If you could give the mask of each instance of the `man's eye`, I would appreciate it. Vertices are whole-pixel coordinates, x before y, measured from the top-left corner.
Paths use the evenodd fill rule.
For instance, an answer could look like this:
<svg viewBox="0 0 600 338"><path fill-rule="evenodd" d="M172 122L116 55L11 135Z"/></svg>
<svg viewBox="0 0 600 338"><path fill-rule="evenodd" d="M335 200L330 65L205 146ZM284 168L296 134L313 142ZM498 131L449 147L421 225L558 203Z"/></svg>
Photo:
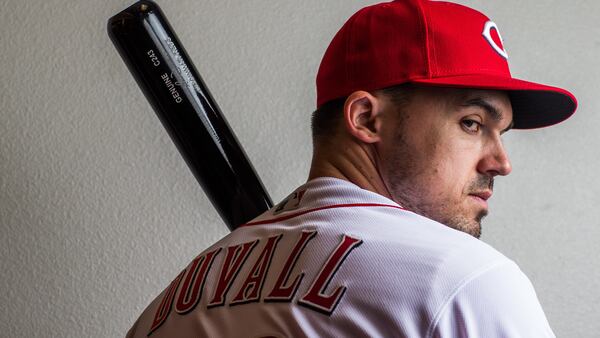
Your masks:
<svg viewBox="0 0 600 338"><path fill-rule="evenodd" d="M464 128L469 132L476 133L480 130L481 124L478 122L474 120L468 119L464 119L466 120L462 120L461 122Z"/></svg>

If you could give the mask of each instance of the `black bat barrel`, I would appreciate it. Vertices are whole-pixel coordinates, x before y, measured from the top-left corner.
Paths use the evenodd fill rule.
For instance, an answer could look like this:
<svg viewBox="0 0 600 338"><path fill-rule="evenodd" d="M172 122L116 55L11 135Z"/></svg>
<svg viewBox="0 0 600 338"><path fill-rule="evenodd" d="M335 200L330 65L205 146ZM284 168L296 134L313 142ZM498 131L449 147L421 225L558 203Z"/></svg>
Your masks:
<svg viewBox="0 0 600 338"><path fill-rule="evenodd" d="M139 1L108 20L108 34L132 74L196 178L227 226L232 230L262 213L272 206L272 201L238 141L163 13L157 4L151 1Z"/></svg>

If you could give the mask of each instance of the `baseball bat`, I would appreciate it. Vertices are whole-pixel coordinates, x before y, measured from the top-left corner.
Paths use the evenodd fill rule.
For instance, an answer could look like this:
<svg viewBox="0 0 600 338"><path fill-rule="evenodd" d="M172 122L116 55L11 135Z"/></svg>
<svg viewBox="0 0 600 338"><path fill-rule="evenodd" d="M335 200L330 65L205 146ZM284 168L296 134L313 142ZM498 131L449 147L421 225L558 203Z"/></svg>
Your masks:
<svg viewBox="0 0 600 338"><path fill-rule="evenodd" d="M109 36L134 78L211 202L230 230L234 230L238 226L249 221L271 207L272 201L244 151L219 108L159 6L155 2L143 0L137 2L109 19L107 26Z"/></svg>

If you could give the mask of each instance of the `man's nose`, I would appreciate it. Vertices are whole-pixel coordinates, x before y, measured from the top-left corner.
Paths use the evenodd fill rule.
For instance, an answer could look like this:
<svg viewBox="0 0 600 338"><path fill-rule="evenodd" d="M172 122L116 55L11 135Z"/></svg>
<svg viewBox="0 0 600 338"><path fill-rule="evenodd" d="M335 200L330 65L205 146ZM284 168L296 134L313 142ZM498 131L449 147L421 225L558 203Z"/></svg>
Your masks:
<svg viewBox="0 0 600 338"><path fill-rule="evenodd" d="M487 147L484 157L480 161L477 169L480 173L489 175L493 177L498 175L505 176L509 174L512 170L512 166L509 159L508 155L501 140L498 138L492 143Z"/></svg>

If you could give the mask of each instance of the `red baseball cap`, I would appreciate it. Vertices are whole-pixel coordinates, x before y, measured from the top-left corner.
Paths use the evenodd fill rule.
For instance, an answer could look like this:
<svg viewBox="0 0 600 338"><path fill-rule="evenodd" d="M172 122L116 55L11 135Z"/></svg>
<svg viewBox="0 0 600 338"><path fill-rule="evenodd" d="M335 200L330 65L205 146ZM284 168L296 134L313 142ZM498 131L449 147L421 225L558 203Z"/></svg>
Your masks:
<svg viewBox="0 0 600 338"><path fill-rule="evenodd" d="M353 15L336 34L325 53L317 73L317 108L331 100L344 97L357 90L370 91L404 83L411 83L435 86L503 90L508 92L513 108L514 129L528 129L549 126L565 120L575 112L577 105L574 95L563 89L516 79L511 76L501 36L497 25L482 13L468 7L448 2L421 0L398 0L365 7Z"/></svg>

